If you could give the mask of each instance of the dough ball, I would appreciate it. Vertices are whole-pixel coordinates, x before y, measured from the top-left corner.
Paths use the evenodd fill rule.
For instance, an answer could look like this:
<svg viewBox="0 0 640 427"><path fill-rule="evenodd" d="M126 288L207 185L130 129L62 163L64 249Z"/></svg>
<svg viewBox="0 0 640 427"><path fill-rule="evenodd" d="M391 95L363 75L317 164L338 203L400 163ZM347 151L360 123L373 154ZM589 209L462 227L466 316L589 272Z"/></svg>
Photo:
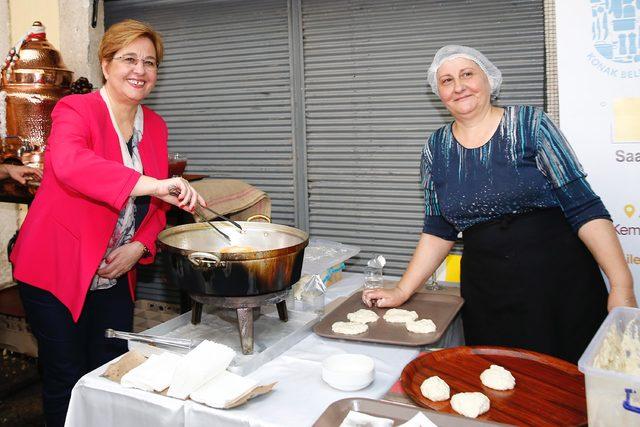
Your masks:
<svg viewBox="0 0 640 427"><path fill-rule="evenodd" d="M515 386L515 379L511 373L511 372L498 365L491 365L489 369L487 369L481 373L480 378L483 385L490 388L501 391L513 389Z"/></svg>
<svg viewBox="0 0 640 427"><path fill-rule="evenodd" d="M475 418L489 410L490 406L490 401L488 397L482 393L478 392L466 392L462 393L457 393L451 397L450 404L454 411L464 416L471 418Z"/></svg>
<svg viewBox="0 0 640 427"><path fill-rule="evenodd" d="M422 395L428 399L435 402L448 400L450 396L450 388L448 384L438 376L433 376L424 380L420 388Z"/></svg>
<svg viewBox="0 0 640 427"><path fill-rule="evenodd" d="M416 333L423 333L421 334L431 333L436 331L436 326L431 319L423 319L415 321L411 320L406 322L406 327L408 331Z"/></svg>
<svg viewBox="0 0 640 427"><path fill-rule="evenodd" d="M360 309L355 312L349 313L347 314L347 318L352 322L364 323L375 322L377 321L379 317L374 311L365 309Z"/></svg>
<svg viewBox="0 0 640 427"><path fill-rule="evenodd" d="M402 309L397 309L394 308L387 310L383 317L385 321L392 323L405 323L410 320L415 320L418 318L418 314L414 311L410 311Z"/></svg>
<svg viewBox="0 0 640 427"><path fill-rule="evenodd" d="M368 330L368 325L362 323L352 322L336 322L332 324L332 331L339 334L351 335L355 335L363 333Z"/></svg>

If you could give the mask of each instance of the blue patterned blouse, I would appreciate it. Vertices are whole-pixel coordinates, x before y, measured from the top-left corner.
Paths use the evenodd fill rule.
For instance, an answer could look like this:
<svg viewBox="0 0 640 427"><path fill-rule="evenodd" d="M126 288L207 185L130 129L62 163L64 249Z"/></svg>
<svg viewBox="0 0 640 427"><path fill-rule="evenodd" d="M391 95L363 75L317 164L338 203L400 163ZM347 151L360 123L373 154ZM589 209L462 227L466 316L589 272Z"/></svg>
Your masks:
<svg viewBox="0 0 640 427"><path fill-rule="evenodd" d="M586 175L566 139L552 121L541 109L528 106L511 106L505 108L503 117L495 133L485 145L471 149L464 148L453 136L452 124L445 125L431 135L422 152L421 174L426 206L423 232L449 240L455 240L458 233L474 225L510 214L524 213L542 208L561 207L572 228L577 231L581 225L595 218L611 218L600 199L593 191L585 179Z"/></svg>

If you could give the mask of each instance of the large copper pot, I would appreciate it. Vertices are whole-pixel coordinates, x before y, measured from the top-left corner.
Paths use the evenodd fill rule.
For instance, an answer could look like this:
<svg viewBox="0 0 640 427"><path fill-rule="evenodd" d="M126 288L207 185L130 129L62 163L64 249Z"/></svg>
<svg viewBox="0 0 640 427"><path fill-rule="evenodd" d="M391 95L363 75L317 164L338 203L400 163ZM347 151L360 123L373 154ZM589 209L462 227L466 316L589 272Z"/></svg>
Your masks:
<svg viewBox="0 0 640 427"><path fill-rule="evenodd" d="M230 243L206 223L185 224L164 230L157 236L161 247L169 252L171 269L170 273L175 281L193 296L216 296L229 297L261 295L285 290L298 281L300 277L305 248L308 244L308 234L301 230L283 225L258 222L238 222L245 231L241 232L230 223L222 222L215 222L216 226L231 238Z"/></svg>
<svg viewBox="0 0 640 427"><path fill-rule="evenodd" d="M40 28L41 30L31 32L27 37L19 52L19 58L13 65L9 73L2 72L1 90L6 92L6 118L7 138L2 141L2 160L15 159L33 167L42 167L45 144L51 129L51 113L57 101L65 95L71 85L73 73L66 68L59 53L47 40L42 25L35 21L33 28Z"/></svg>

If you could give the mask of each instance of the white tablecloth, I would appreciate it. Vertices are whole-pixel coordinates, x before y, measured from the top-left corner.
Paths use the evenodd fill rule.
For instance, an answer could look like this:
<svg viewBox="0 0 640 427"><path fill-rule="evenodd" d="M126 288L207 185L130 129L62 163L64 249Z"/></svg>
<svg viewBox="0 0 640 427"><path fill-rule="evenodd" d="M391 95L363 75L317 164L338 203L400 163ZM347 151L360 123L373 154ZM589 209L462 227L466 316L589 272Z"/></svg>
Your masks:
<svg viewBox="0 0 640 427"><path fill-rule="evenodd" d="M288 350L249 375L261 384L278 383L273 391L250 401L241 407L227 410L214 409L189 400L183 401L143 391L125 388L100 376L106 369L106 365L94 370L80 379L73 390L66 422L66 427L107 426L127 427L160 426L187 426L191 427L208 426L310 426L332 402L348 397L381 398L398 378L404 366L419 354L420 349L336 340L321 338L310 332L308 336ZM353 392L343 392L332 388L321 380L321 363L328 356L341 353L358 353L367 355L375 359L375 381L363 390ZM350 294L362 285L362 274L345 274L345 278L328 289L327 301ZM461 330L458 322L446 334L445 340L455 345L460 343Z"/></svg>

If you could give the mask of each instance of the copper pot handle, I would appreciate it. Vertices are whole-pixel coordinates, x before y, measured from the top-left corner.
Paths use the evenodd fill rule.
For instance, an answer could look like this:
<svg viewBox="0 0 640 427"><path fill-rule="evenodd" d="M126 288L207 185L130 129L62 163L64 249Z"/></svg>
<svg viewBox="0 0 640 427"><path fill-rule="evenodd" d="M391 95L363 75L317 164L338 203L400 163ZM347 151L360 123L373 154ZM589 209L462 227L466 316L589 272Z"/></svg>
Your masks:
<svg viewBox="0 0 640 427"><path fill-rule="evenodd" d="M192 252L187 257L194 267L200 269L207 269L214 268L221 264L221 260L217 255L205 252Z"/></svg>
<svg viewBox="0 0 640 427"><path fill-rule="evenodd" d="M261 219L269 223L271 223L271 218L265 215L260 214L256 214L251 216L246 219L247 222L250 222L254 220Z"/></svg>

